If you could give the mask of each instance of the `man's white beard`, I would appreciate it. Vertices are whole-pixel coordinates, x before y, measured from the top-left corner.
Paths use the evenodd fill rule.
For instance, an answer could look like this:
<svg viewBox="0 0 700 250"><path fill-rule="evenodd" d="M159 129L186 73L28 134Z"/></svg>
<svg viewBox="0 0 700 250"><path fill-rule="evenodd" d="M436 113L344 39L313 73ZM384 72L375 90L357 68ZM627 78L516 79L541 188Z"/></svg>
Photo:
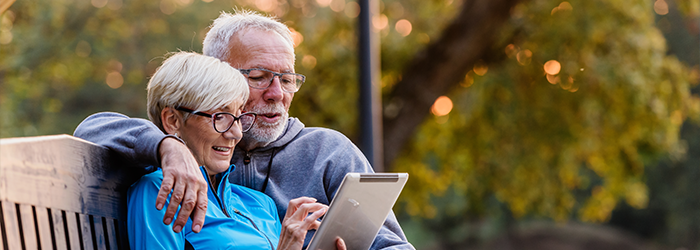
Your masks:
<svg viewBox="0 0 700 250"><path fill-rule="evenodd" d="M289 115L284 106L280 103L271 104L260 106L254 106L246 112L255 112L260 116L266 113L278 113L282 115L275 123L267 123L261 119L257 119L252 128L244 134L243 140L248 141L248 145L255 144L260 146L269 144L281 136L287 124Z"/></svg>

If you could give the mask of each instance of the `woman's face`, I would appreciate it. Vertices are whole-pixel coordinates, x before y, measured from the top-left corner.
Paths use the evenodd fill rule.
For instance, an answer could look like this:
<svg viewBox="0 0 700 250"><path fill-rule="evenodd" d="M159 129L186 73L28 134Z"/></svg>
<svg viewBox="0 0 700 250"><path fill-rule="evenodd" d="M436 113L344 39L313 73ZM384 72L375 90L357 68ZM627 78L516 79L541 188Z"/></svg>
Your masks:
<svg viewBox="0 0 700 250"><path fill-rule="evenodd" d="M226 171L230 165L231 160L235 146L242 138L241 126L239 122L235 122L228 131L221 133L215 131L212 122L212 118L196 115L190 115L186 122L180 124L179 135L184 141L193 154L198 163L206 168L210 175L217 174ZM241 113L243 102L238 103L233 103L221 109L202 111L210 115L217 112L228 112L238 117Z"/></svg>

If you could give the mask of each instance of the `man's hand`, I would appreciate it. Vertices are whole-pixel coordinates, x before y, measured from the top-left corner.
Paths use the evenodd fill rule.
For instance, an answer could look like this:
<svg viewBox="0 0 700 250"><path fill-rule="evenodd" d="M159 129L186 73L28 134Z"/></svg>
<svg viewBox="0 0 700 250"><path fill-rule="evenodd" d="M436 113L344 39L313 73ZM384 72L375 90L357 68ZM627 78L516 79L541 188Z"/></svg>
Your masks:
<svg viewBox="0 0 700 250"><path fill-rule="evenodd" d="M301 197L291 200L289 203L285 217L282 223L282 230L278 246L278 249L301 249L303 246L304 240L308 230L319 228L320 223L317 219L327 212L328 206L320 203L316 203L316 199L307 197Z"/></svg>
<svg viewBox="0 0 700 250"><path fill-rule="evenodd" d="M163 181L156 200L156 207L159 211L163 208L168 196L172 189L172 195L163 220L164 224L169 225L172 221L180 203L181 207L173 226L173 231L179 233L186 224L187 220L191 215L193 221L192 230L197 233L200 231L203 225L207 208L207 190L208 186L200 171L197 163L187 146L173 138L165 138L161 143L159 149L159 154L161 161L161 166L163 173Z"/></svg>

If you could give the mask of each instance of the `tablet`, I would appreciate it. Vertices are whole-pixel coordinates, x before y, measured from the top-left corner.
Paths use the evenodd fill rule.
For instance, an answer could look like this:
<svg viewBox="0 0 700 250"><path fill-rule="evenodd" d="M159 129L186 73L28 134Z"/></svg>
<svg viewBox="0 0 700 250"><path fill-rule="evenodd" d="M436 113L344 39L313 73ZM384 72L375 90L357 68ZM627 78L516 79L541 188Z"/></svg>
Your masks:
<svg viewBox="0 0 700 250"><path fill-rule="evenodd" d="M336 249L336 239L339 237L343 239L348 249L368 249L371 245L402 190L408 178L408 173L347 173L331 203L328 210L307 249L311 250L328 249Z"/></svg>

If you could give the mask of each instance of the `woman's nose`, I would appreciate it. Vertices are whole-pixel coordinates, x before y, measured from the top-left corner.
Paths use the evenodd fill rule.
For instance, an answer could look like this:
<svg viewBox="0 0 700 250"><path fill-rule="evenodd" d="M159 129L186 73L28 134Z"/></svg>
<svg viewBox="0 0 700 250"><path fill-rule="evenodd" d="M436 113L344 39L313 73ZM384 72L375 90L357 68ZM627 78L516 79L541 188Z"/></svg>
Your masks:
<svg viewBox="0 0 700 250"><path fill-rule="evenodd" d="M241 140L242 136L243 136L240 122L234 122L234 123L229 130L223 133L223 136L228 139L237 140Z"/></svg>

